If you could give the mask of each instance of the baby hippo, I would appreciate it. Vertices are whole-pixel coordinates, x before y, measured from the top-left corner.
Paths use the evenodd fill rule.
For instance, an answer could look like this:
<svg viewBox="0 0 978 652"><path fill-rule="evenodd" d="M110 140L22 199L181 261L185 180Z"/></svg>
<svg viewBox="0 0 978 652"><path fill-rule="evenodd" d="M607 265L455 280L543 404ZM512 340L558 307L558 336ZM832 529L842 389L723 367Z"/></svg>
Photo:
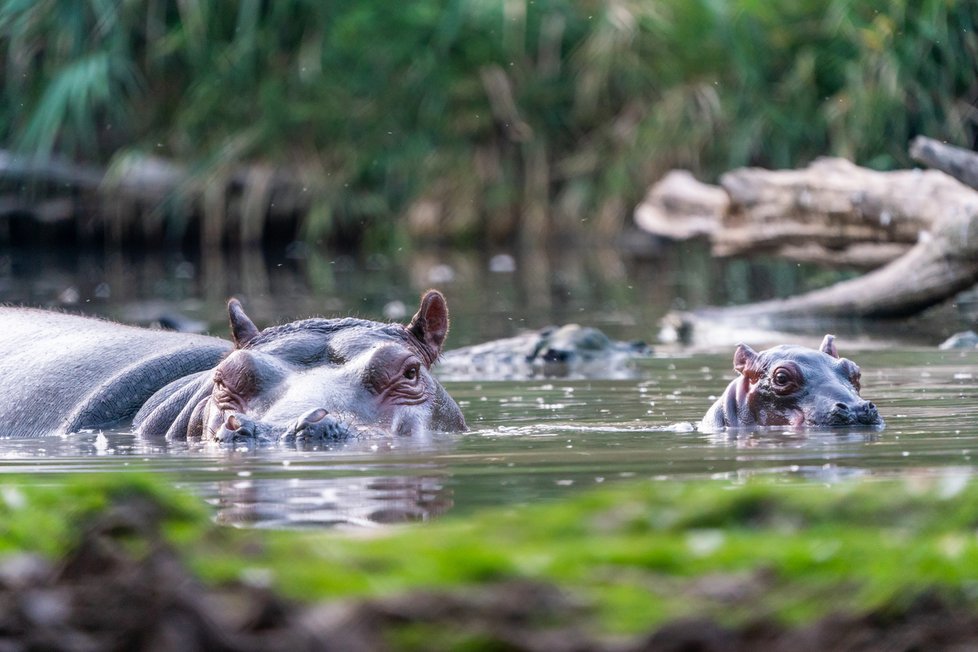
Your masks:
<svg viewBox="0 0 978 652"><path fill-rule="evenodd" d="M715 432L729 427L776 426L874 426L881 427L884 423L874 404L860 398L860 369L855 363L838 355L833 335L826 335L818 351L795 345L780 345L757 353L745 344L738 345L734 355L734 368L739 374L701 420L700 431Z"/></svg>

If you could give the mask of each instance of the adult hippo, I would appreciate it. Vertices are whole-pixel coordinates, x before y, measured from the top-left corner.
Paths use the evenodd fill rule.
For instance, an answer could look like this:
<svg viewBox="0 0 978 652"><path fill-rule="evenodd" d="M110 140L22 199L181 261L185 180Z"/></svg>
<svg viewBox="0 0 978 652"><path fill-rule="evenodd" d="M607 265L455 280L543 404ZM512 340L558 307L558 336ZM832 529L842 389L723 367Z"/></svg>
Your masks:
<svg viewBox="0 0 978 652"><path fill-rule="evenodd" d="M860 398L860 369L855 363L838 355L833 335L826 335L819 350L793 345L781 345L757 353L745 344L738 345L734 355L734 368L739 375L728 386L723 394L711 407L700 424L700 431L713 432L731 427L770 426L882 426L884 422L873 403Z"/></svg>
<svg viewBox="0 0 978 652"><path fill-rule="evenodd" d="M232 342L212 337L144 329L55 312L20 308L0 308L0 435L29 437L132 424L139 434L170 439L260 440L332 438L375 429L400 435L465 430L465 422L456 403L429 372L442 349L449 327L447 304L440 293L431 289L423 296L417 313L407 326L356 319L307 319L259 331L235 298L228 303Z"/></svg>

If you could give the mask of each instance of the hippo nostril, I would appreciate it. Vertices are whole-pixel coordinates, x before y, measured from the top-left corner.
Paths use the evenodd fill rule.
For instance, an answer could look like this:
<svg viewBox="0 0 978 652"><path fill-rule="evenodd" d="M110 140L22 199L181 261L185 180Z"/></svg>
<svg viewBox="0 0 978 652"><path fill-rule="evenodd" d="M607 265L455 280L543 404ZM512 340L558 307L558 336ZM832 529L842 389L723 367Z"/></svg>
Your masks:
<svg viewBox="0 0 978 652"><path fill-rule="evenodd" d="M236 441L245 438L255 437L258 431L255 422L245 415L238 413L229 414L224 420L223 425L215 434L215 438L219 441Z"/></svg>
<svg viewBox="0 0 978 652"><path fill-rule="evenodd" d="M561 363L566 363L570 361L572 354L570 351L552 348L548 348L541 357L544 362Z"/></svg>
<svg viewBox="0 0 978 652"><path fill-rule="evenodd" d="M298 419L299 427L315 424L323 420L329 413L326 409L320 408L315 408L304 414Z"/></svg>
<svg viewBox="0 0 978 652"><path fill-rule="evenodd" d="M306 416L306 421L312 423L320 421L328 415L328 411L322 408L318 408L310 414Z"/></svg>
<svg viewBox="0 0 978 652"><path fill-rule="evenodd" d="M305 413L289 426L279 437L282 441L304 441L337 440L354 436L353 431L334 418L330 418L330 414L326 409L316 408Z"/></svg>
<svg viewBox="0 0 978 652"><path fill-rule="evenodd" d="M256 423L245 415L238 413L234 413L227 416L224 422L224 430L235 437L250 437L255 435L257 431Z"/></svg>
<svg viewBox="0 0 978 652"><path fill-rule="evenodd" d="M883 421L879 414L878 410L874 403L868 401L864 401L857 407L856 416L858 422L867 425L881 425Z"/></svg>

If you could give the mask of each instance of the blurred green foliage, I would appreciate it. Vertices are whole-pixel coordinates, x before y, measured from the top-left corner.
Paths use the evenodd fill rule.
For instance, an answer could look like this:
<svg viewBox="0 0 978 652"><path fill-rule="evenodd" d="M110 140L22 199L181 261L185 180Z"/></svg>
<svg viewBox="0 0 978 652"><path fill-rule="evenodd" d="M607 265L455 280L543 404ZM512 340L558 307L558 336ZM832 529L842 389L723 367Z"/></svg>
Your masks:
<svg viewBox="0 0 978 652"><path fill-rule="evenodd" d="M621 218L662 170L683 165L708 179L729 168L747 164L789 168L830 153L881 169L907 164L906 143L916 133L968 146L975 138L978 89L978 3L949 0L455 0L324 2L317 0L178 0L0 0L0 144L43 156L55 152L105 163L134 153L166 156L210 171L263 161L294 170L311 196L307 235L329 230L337 220L370 221L401 213L418 197L432 198L450 217L439 227L455 235L493 228L480 220L509 213L518 222L529 205L545 203L550 218L568 224Z"/></svg>

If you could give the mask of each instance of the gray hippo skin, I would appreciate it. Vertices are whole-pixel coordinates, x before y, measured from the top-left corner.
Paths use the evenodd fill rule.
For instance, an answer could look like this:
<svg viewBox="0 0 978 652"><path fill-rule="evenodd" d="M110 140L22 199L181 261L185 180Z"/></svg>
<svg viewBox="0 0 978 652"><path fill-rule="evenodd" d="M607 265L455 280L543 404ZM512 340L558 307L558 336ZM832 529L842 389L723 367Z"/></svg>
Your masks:
<svg viewBox="0 0 978 652"><path fill-rule="evenodd" d="M728 428L760 426L869 426L882 427L884 423L874 404L860 398L860 369L855 363L839 356L832 335L826 335L818 351L801 346L783 345L757 352L743 344L738 345L734 357L734 368L739 374L701 420L700 431L715 432Z"/></svg>
<svg viewBox="0 0 978 652"><path fill-rule="evenodd" d="M568 324L560 327L551 326L510 337L448 351L443 355L439 369L440 377L462 380L513 379L542 376L547 377L577 376L591 378L613 378L628 377L634 373L630 363L637 358L649 357L653 350L643 342L625 342L613 340L596 328Z"/></svg>
<svg viewBox="0 0 978 652"><path fill-rule="evenodd" d="M448 329L448 308L440 292L425 293L418 312L408 326L355 319L307 319L259 331L234 298L228 304L233 343L217 338L136 328L99 320L38 310L11 308L0 309L0 435L28 437L131 424L139 434L170 439L253 440L312 440L344 437L364 432L422 434L430 430L462 431L466 425L457 405L429 372L439 355Z"/></svg>

